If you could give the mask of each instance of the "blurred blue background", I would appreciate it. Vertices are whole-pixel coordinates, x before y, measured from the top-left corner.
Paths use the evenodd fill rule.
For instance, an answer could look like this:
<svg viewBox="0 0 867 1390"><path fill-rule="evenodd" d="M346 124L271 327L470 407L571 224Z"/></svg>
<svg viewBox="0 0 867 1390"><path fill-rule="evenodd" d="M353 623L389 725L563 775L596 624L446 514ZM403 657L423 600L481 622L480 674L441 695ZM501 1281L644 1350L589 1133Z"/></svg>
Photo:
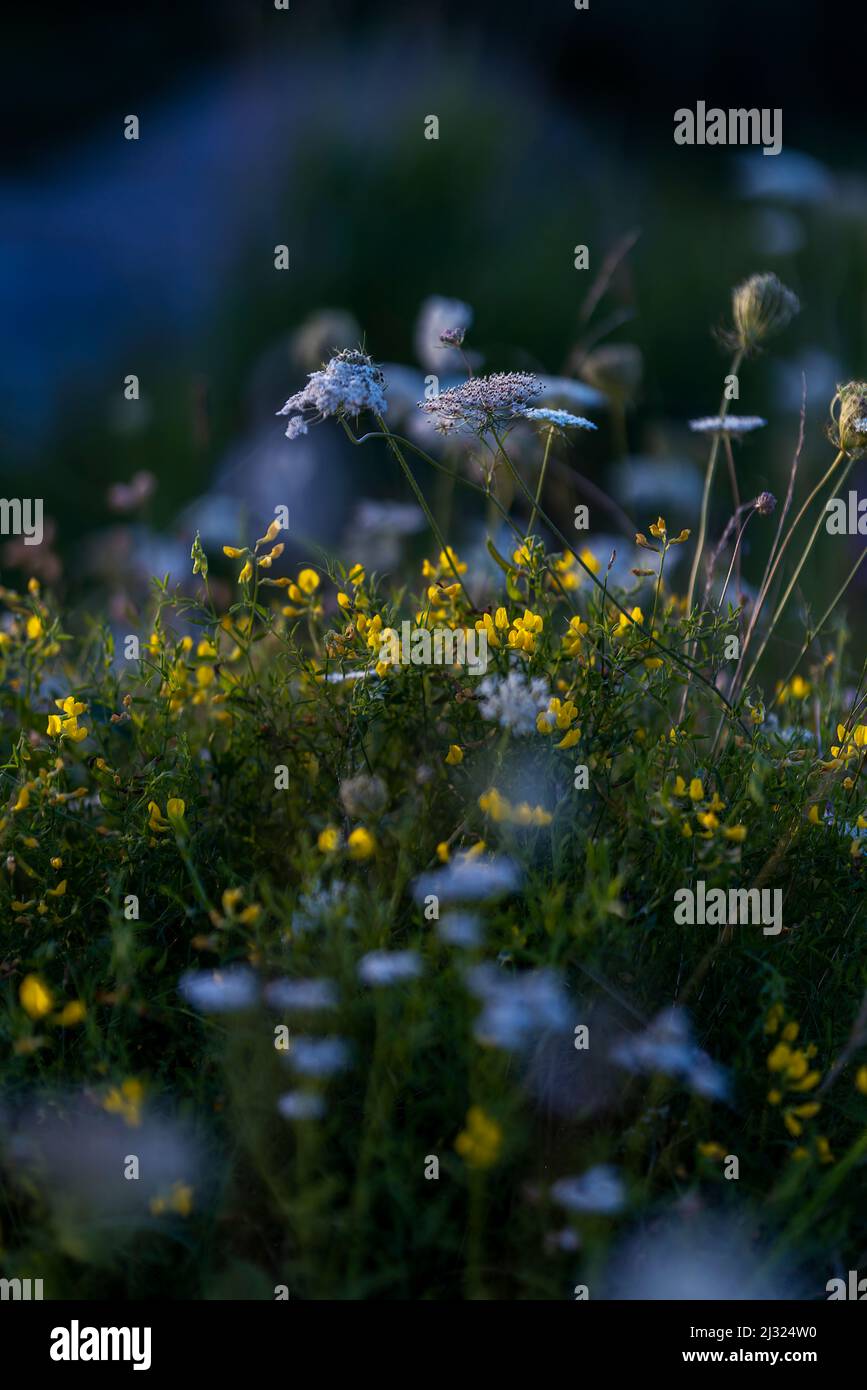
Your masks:
<svg viewBox="0 0 867 1390"><path fill-rule="evenodd" d="M767 416L771 425L738 452L744 492L785 489L805 371L809 406L804 466L814 476L828 456L821 429L836 382L867 374L867 206L861 85L850 69L851 23L841 5L620 0L577 12L570 0L535 4L292 0L286 12L263 0L192 4L22 10L6 21L0 185L0 290L6 345L0 393L0 486L5 496L42 495L51 524L47 547L0 542L0 578L13 583L24 565L70 591L96 589L118 612L154 569L184 578L195 528L210 546L258 525L280 501L290 506L290 560L318 542L353 558L360 529L414 533L412 514L370 517L372 503L408 500L401 479L379 444L356 452L331 428L290 445L274 413L332 347L363 340L376 359L412 369L398 383L408 401L430 367L418 345L418 312L430 295L452 296L474 308L467 344L486 369L522 368L576 377L597 344L637 346L642 364L622 433L601 409L598 434L580 441L580 469L640 524L667 508L673 525L693 524L706 447L686 430L689 417L716 412L726 360L710 330L726 321L731 286L755 270L775 270L803 299L803 313L764 357L744 368L739 412ZM673 145L673 111L697 102L783 108L783 154ZM573 500L568 449L552 475L552 507L568 514ZM607 256L629 244L591 316L586 298ZM575 245L590 247L590 273L574 270ZM289 270L274 270L274 246L289 246ZM126 115L139 116L140 140L124 139ZM124 399L127 375L139 377L140 401ZM439 116L439 140L423 138L427 115ZM848 564L842 552L829 560L827 583ZM729 516L723 491L714 528Z"/></svg>

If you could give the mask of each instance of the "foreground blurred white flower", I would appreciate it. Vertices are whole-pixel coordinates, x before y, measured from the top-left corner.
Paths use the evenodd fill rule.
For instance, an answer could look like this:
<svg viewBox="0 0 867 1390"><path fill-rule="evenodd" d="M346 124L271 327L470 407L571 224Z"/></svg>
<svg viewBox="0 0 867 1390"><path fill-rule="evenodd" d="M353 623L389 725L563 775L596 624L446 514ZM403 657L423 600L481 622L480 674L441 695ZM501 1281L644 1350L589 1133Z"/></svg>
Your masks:
<svg viewBox="0 0 867 1390"><path fill-rule="evenodd" d="M179 989L187 1002L202 1013L217 1013L238 1012L250 1007L255 1003L258 988L255 974L245 967L231 967L224 970L186 972L179 980Z"/></svg>
<svg viewBox="0 0 867 1390"><path fill-rule="evenodd" d="M708 1057L692 1040L690 1023L686 1012L679 1008L670 1008L659 1013L644 1032L635 1034L613 1047L610 1054L612 1060L631 1071L646 1074L661 1073L679 1079L695 1093L709 1099L722 1100L728 1096L728 1081L725 1071Z"/></svg>
<svg viewBox="0 0 867 1390"><path fill-rule="evenodd" d="M518 735L527 735L535 732L537 715L548 709L551 693L546 681L539 676L528 680L522 671L511 671L507 677L496 675L488 676L479 684L478 691L480 697L479 708L483 718L495 721L502 727Z"/></svg>
<svg viewBox="0 0 867 1390"><path fill-rule="evenodd" d="M571 1019L569 999L556 973L545 968L512 975L489 961L468 969L466 977L468 989L483 1005L474 1027L475 1038L484 1045L517 1051L527 1046L540 1034L553 1030L567 1030Z"/></svg>
<svg viewBox="0 0 867 1390"><path fill-rule="evenodd" d="M338 1001L336 987L329 979L278 979L267 984L264 989L265 1001L273 1008L288 1011L310 1012L330 1009L336 1007Z"/></svg>
<svg viewBox="0 0 867 1390"><path fill-rule="evenodd" d="M485 858L469 854L462 854L454 857L447 865L419 877L414 881L412 892L416 903L423 903L426 897L434 893L442 904L482 901L491 901L516 890L521 880L521 872L513 862L505 856L489 856Z"/></svg>
<svg viewBox="0 0 867 1390"><path fill-rule="evenodd" d="M553 1201L568 1210L576 1212L588 1212L611 1215L620 1211L625 1204L626 1194L624 1185L617 1171L609 1165L597 1165L580 1176L560 1178L551 1186L550 1195Z"/></svg>
<svg viewBox="0 0 867 1390"><path fill-rule="evenodd" d="M290 416L286 431L287 438L294 439L307 432L309 423L315 423L331 416L349 415L356 416L366 409L376 414L384 414L387 409L383 374L365 353L354 350L344 350L333 357L323 369L309 374L307 386L287 400L277 414Z"/></svg>
<svg viewBox="0 0 867 1390"><path fill-rule="evenodd" d="M283 1094L278 1100L277 1105L278 1112L286 1119L297 1120L320 1118L325 1112L325 1103L323 1097L314 1092L298 1091L294 1091Z"/></svg>
<svg viewBox="0 0 867 1390"><path fill-rule="evenodd" d="M349 1063L348 1047L344 1040L338 1037L324 1037L300 1036L292 1039L290 1050L286 1055L293 1068L302 1075L322 1077L334 1074L344 1069Z"/></svg>
<svg viewBox="0 0 867 1390"><path fill-rule="evenodd" d="M362 957L358 964L358 974L363 982L372 986L382 986L400 982L417 977L422 972L421 960L417 952L411 950L399 951L378 950L369 952Z"/></svg>

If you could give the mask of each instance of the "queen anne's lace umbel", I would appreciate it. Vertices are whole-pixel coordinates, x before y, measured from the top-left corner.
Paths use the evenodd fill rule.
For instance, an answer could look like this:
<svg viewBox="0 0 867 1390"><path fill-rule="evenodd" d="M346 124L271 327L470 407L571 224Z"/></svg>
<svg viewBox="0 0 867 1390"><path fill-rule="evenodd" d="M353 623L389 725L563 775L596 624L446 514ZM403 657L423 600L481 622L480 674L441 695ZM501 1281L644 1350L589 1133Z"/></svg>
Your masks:
<svg viewBox="0 0 867 1390"><path fill-rule="evenodd" d="M309 374L307 386L288 399L277 415L290 416L285 434L291 440L307 433L309 424L319 422L327 417L344 415L357 416L364 410L369 410L375 414L383 414L387 409L384 374L365 353L355 350L345 350L335 355L323 369Z"/></svg>
<svg viewBox="0 0 867 1390"><path fill-rule="evenodd" d="M542 390L541 381L531 373L510 372L481 377L474 377L458 386L448 388L429 400L419 402L419 408L431 417L437 431L445 435L457 429L480 432L493 426L506 423L521 415Z"/></svg>

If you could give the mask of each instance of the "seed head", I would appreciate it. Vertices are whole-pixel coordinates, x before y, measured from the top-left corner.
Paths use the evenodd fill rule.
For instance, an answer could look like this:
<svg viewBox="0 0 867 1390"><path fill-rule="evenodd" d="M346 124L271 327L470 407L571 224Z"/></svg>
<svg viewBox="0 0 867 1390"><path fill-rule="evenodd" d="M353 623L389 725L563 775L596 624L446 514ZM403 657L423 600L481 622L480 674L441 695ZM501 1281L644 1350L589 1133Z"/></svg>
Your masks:
<svg viewBox="0 0 867 1390"><path fill-rule="evenodd" d="M867 451L867 382L853 382L838 387L830 408L831 421L828 430L828 435L833 444L848 455L858 456Z"/></svg>
<svg viewBox="0 0 867 1390"><path fill-rule="evenodd" d="M732 344L746 353L758 348L765 338L787 326L800 310L799 298L772 273L753 274L734 289L732 299L734 333L726 335Z"/></svg>

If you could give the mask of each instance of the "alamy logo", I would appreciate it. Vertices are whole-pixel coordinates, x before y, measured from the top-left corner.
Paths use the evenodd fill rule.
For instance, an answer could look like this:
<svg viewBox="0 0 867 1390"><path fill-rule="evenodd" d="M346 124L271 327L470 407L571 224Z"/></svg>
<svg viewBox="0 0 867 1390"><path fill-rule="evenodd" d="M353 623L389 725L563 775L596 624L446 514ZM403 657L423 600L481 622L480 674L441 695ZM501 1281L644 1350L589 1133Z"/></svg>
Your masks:
<svg viewBox="0 0 867 1390"><path fill-rule="evenodd" d="M11 1279L1 1278L0 1283L0 1300L26 1301L43 1299L43 1279L32 1280L28 1278L23 1280L17 1278Z"/></svg>
<svg viewBox="0 0 867 1390"><path fill-rule="evenodd" d="M695 110L680 108L674 114L674 142L680 145L763 145L763 155L778 155L782 149L782 110L765 108L733 109L707 108L705 101L698 101Z"/></svg>
<svg viewBox="0 0 867 1390"><path fill-rule="evenodd" d="M828 1296L828 1301L851 1300L863 1301L867 1300L867 1278L859 1278L859 1271L848 1270L848 1282L841 1277L833 1278L827 1282L826 1289Z"/></svg>
<svg viewBox="0 0 867 1390"><path fill-rule="evenodd" d="M56 1361L133 1361L133 1370L148 1370L151 1365L151 1328L80 1327L78 1320L73 1319L69 1327L55 1327L51 1333L50 1358Z"/></svg>
<svg viewBox="0 0 867 1390"><path fill-rule="evenodd" d="M25 545L40 545L43 539L43 499L10 499L0 498L0 535L23 536Z"/></svg>
<svg viewBox="0 0 867 1390"><path fill-rule="evenodd" d="M762 924L764 935L778 935L782 928L782 889L756 889L707 889L704 880L698 880L695 892L689 888L677 890L674 895L674 922L680 925L695 925Z"/></svg>
<svg viewBox="0 0 867 1390"><path fill-rule="evenodd" d="M402 621L400 635L394 628L382 629L379 661L392 665L464 665L470 675L485 675L488 662L488 643L486 630L440 628L413 628L409 621Z"/></svg>
<svg viewBox="0 0 867 1390"><path fill-rule="evenodd" d="M867 536L867 497L859 498L858 493L853 490L848 492L848 501L841 498L830 498L826 503L826 530L830 535L858 534Z"/></svg>

